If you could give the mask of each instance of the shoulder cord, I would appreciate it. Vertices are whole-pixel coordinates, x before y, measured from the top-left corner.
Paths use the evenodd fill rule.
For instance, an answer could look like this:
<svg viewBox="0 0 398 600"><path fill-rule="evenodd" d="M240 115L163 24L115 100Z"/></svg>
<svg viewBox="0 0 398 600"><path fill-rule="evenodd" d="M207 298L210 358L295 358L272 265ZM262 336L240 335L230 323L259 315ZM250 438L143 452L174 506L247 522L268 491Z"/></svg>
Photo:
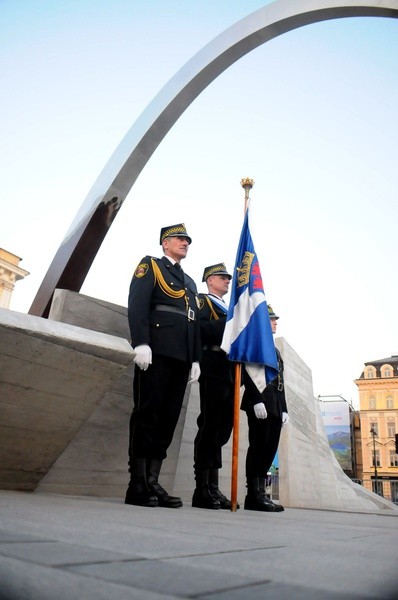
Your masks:
<svg viewBox="0 0 398 600"><path fill-rule="evenodd" d="M155 278L155 284L157 282L163 293L172 298L183 298L184 296L187 308L188 310L188 300L186 296L186 292L185 289L179 290L177 291L172 289L166 282L162 274L160 269L155 260L152 257L151 260L152 266Z"/></svg>
<svg viewBox="0 0 398 600"><path fill-rule="evenodd" d="M219 317L215 311L212 305L212 303L208 296L206 295L205 297L208 304L211 312L214 319L217 320L219 319Z"/></svg>
<svg viewBox="0 0 398 600"><path fill-rule="evenodd" d="M282 366L282 364L280 360L278 355L277 354L278 364L278 382L277 389L278 391L282 391L284 388L284 386L281 374Z"/></svg>

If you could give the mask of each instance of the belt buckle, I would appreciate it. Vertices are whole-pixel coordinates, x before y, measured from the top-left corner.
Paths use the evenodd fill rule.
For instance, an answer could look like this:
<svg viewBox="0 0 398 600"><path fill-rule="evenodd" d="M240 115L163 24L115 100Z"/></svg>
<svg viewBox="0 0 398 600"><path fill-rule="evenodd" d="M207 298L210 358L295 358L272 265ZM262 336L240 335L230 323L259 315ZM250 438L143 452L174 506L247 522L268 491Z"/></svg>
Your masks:
<svg viewBox="0 0 398 600"><path fill-rule="evenodd" d="M195 319L195 313L193 309L189 308L188 311L187 316L189 321L194 321Z"/></svg>

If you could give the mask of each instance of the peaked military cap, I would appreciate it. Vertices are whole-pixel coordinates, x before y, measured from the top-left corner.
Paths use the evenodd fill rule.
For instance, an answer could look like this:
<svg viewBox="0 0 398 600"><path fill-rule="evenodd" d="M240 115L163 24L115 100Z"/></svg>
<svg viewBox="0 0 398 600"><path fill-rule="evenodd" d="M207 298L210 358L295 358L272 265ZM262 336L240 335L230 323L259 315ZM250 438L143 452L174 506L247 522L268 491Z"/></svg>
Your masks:
<svg viewBox="0 0 398 600"><path fill-rule="evenodd" d="M160 244L162 244L163 240L168 237L185 237L188 239L188 243L191 244L192 240L188 234L184 223L172 225L162 228L160 234Z"/></svg>
<svg viewBox="0 0 398 600"><path fill-rule="evenodd" d="M226 267L224 263L220 263L213 265L209 266L204 269L202 281L205 282L209 276L214 275L225 275L229 277L230 280L232 277L227 271Z"/></svg>
<svg viewBox="0 0 398 600"><path fill-rule="evenodd" d="M269 303L268 306L267 304L268 308L269 317L275 319L279 319L279 316L276 315L273 309Z"/></svg>

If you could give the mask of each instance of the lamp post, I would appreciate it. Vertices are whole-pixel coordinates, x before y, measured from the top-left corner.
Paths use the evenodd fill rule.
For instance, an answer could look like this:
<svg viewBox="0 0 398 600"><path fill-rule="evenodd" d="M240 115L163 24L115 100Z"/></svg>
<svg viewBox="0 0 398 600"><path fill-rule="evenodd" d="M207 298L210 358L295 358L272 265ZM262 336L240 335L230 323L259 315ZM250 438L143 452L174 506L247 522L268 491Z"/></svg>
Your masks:
<svg viewBox="0 0 398 600"><path fill-rule="evenodd" d="M372 425L370 432L373 438L373 452L374 470L375 486L377 489L377 485L376 481L378 476L377 469L376 452L375 439L377 435L377 432L376 432L374 427Z"/></svg>

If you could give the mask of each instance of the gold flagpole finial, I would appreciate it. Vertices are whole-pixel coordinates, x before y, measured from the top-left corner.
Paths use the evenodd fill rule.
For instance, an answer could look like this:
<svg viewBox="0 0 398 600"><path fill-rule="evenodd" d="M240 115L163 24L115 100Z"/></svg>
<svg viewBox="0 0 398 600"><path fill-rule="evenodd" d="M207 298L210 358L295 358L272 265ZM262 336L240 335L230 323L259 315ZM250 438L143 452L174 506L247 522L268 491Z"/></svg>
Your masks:
<svg viewBox="0 0 398 600"><path fill-rule="evenodd" d="M254 184L254 180L250 178L246 177L241 180L241 186L244 188L245 192L245 214L246 212L249 199L250 190L251 190Z"/></svg>

